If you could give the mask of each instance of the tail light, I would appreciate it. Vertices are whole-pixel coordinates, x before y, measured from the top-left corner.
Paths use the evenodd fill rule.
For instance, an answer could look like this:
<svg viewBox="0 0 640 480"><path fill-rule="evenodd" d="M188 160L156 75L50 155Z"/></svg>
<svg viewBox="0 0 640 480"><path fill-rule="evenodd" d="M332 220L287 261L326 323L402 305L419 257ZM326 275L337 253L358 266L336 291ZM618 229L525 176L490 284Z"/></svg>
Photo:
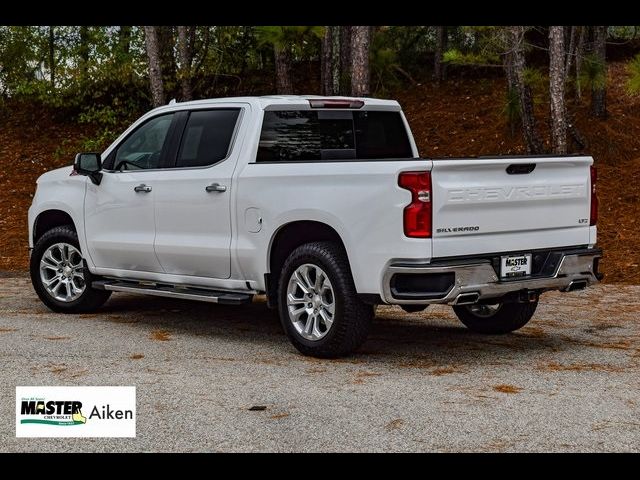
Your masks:
<svg viewBox="0 0 640 480"><path fill-rule="evenodd" d="M431 172L404 172L400 173L398 182L399 186L411 192L411 203L405 207L403 220L404 226L404 233L407 237L420 238L430 238L432 234L432 214L431 191Z"/></svg>
<svg viewBox="0 0 640 480"><path fill-rule="evenodd" d="M596 190L597 178L597 170L595 166L591 165L590 169L591 183L591 197L590 206L591 204L590 213L590 225L593 226L597 224L598 218L598 199Z"/></svg>

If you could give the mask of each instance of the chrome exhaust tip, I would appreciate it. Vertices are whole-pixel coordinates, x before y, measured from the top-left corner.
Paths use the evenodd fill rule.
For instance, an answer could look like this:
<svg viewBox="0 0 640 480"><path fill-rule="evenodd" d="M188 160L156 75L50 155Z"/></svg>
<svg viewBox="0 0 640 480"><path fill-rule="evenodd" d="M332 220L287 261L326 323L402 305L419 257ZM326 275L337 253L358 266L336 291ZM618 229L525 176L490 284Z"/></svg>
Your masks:
<svg viewBox="0 0 640 480"><path fill-rule="evenodd" d="M469 293L462 293L457 296L455 300L454 305L461 305L476 304L480 297L480 292L471 292Z"/></svg>
<svg viewBox="0 0 640 480"><path fill-rule="evenodd" d="M572 281L564 291L569 292L576 291L585 289L588 285L588 282L585 280L574 280L576 281Z"/></svg>

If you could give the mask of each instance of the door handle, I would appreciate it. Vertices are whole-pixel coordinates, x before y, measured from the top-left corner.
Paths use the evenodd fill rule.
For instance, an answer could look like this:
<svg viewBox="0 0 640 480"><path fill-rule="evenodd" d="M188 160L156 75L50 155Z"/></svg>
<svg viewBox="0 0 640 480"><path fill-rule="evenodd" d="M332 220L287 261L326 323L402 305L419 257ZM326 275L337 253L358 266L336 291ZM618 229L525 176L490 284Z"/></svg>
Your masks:
<svg viewBox="0 0 640 480"><path fill-rule="evenodd" d="M205 189L206 192L225 192L227 189L227 187L218 183L213 183L213 184L206 186Z"/></svg>
<svg viewBox="0 0 640 480"><path fill-rule="evenodd" d="M152 187L144 184L140 184L140 185L134 187L134 191L136 192L140 192L147 193L152 191Z"/></svg>

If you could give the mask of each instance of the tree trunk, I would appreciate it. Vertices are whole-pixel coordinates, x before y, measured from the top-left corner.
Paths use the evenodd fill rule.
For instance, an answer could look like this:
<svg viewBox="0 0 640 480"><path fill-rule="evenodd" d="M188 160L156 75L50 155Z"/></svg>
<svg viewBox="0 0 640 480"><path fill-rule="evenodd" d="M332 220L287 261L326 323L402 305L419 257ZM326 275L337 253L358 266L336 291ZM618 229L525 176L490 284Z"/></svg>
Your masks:
<svg viewBox="0 0 640 480"><path fill-rule="evenodd" d="M120 52L125 54L129 54L130 50L131 37L131 33L132 27L130 26L120 26L118 33L118 44Z"/></svg>
<svg viewBox="0 0 640 480"><path fill-rule="evenodd" d="M371 31L369 26L352 26L351 43L352 66L351 71L351 96L368 96L370 93L370 71L369 64Z"/></svg>
<svg viewBox="0 0 640 480"><path fill-rule="evenodd" d="M553 153L558 154L567 154L567 125L565 111L565 55L564 26L549 26L549 56L550 60L549 69L550 115L551 115L551 132Z"/></svg>
<svg viewBox="0 0 640 480"><path fill-rule="evenodd" d="M527 151L530 154L538 154L543 152L543 144L537 131L533 109L533 101L530 87L526 84L524 76L526 63L525 61L524 44L525 26L508 26L510 52L512 56L513 74L515 86L518 94L519 100L523 134Z"/></svg>
<svg viewBox="0 0 640 480"><path fill-rule="evenodd" d="M85 26L80 26L79 35L80 39L79 50L79 54L80 60L79 64L81 76L84 80L87 76L88 67L90 51L89 40L89 27Z"/></svg>
<svg viewBox="0 0 640 480"><path fill-rule="evenodd" d="M331 70L332 94L336 95L340 93L341 58L341 48L340 27L336 26L329 27L332 32L332 47Z"/></svg>
<svg viewBox="0 0 640 480"><path fill-rule="evenodd" d="M292 94L293 90L291 76L291 57L288 45L280 45L276 43L274 46L274 50L276 74L276 92L279 94Z"/></svg>
<svg viewBox="0 0 640 480"><path fill-rule="evenodd" d="M444 53L447 48L447 26L436 26L436 40L434 60L434 78L439 85L445 76L446 65L442 62Z"/></svg>
<svg viewBox="0 0 640 480"><path fill-rule="evenodd" d="M584 54L584 48L586 28L585 26L581 26L577 28L581 29L580 30L578 38L578 42L576 48L575 71L575 85L576 101L581 101L581 86L580 79L582 62L582 58Z"/></svg>
<svg viewBox="0 0 640 480"><path fill-rule="evenodd" d="M333 95L332 68L332 47L333 43L332 34L332 30L330 26L325 26L325 31L322 39L321 48L321 91L322 95Z"/></svg>
<svg viewBox="0 0 640 480"><path fill-rule="evenodd" d="M606 101L606 77L607 73L606 60L606 44L607 26L593 26L594 32L593 53L604 70L604 78L602 82L597 82L593 85L591 95L591 108L593 116L600 118L604 118L607 116Z"/></svg>
<svg viewBox="0 0 640 480"><path fill-rule="evenodd" d="M512 53L508 51L503 57L503 66L507 82L507 102L511 102L515 91L517 92L516 80L513 65L513 57ZM511 114L511 110L508 117L509 124L509 128L511 136L515 136L516 124L516 115Z"/></svg>
<svg viewBox="0 0 640 480"><path fill-rule="evenodd" d="M572 64L574 58L576 54L576 35L578 27L572 26L568 28L570 31L568 48L566 52L565 67L565 81L569 77Z"/></svg>
<svg viewBox="0 0 640 480"><path fill-rule="evenodd" d="M165 104L161 62L158 41L156 26L144 26L146 49L149 67L149 75L153 106L157 107Z"/></svg>
<svg viewBox="0 0 640 480"><path fill-rule="evenodd" d="M55 88L55 71L56 67L55 62L55 37L54 26L49 26L49 43L48 47L49 51L48 54L49 58L50 80L52 88Z"/></svg>
<svg viewBox="0 0 640 480"><path fill-rule="evenodd" d="M342 95L349 95L351 90L351 74L352 60L351 39L353 26L340 26L340 83L339 93Z"/></svg>
<svg viewBox="0 0 640 480"><path fill-rule="evenodd" d="M158 49L164 85L173 85L178 77L178 71L176 63L176 58L174 51L176 44L174 26L157 26L156 29L158 41Z"/></svg>
<svg viewBox="0 0 640 480"><path fill-rule="evenodd" d="M191 76L192 52L190 47L188 27L184 26L178 26L178 50L180 69L180 79L183 101L188 101L193 99L192 91Z"/></svg>

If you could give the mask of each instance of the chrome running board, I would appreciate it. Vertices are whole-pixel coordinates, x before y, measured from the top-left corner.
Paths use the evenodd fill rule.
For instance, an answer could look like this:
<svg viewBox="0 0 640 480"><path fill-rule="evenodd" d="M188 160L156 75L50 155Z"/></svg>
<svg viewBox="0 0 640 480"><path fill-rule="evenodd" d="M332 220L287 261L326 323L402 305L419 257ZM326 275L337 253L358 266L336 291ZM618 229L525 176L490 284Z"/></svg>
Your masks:
<svg viewBox="0 0 640 480"><path fill-rule="evenodd" d="M102 280L93 282L92 287L98 289L119 292L150 295L171 298L191 300L213 303L236 305L251 303L253 295L248 293L225 292L192 287L175 286L166 284L143 283L119 281Z"/></svg>

